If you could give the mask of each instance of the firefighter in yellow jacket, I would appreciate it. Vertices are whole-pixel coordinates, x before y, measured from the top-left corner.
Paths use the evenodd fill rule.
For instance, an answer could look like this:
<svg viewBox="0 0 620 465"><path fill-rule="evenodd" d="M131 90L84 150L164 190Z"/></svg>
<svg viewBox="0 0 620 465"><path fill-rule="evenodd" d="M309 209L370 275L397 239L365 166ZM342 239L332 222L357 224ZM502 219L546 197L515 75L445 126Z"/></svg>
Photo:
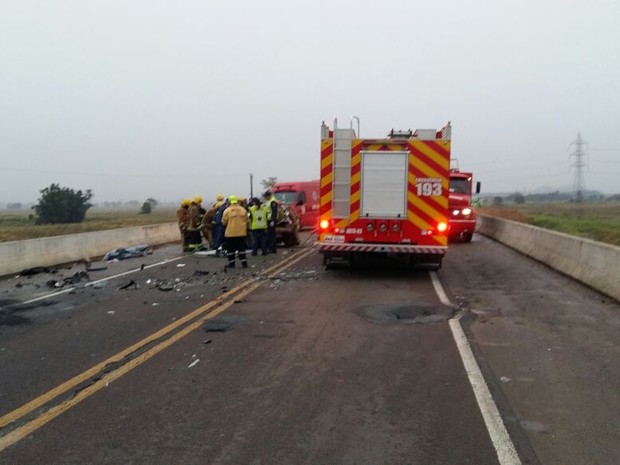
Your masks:
<svg viewBox="0 0 620 465"><path fill-rule="evenodd" d="M187 230L189 235L189 242L188 246L191 251L197 251L205 249L202 244L201 230L202 216L201 209L202 197L198 195L195 196L188 209L188 226Z"/></svg>
<svg viewBox="0 0 620 465"><path fill-rule="evenodd" d="M239 204L236 196L232 195L228 198L230 204L224 211L222 219L222 223L225 228L225 233L226 247L228 262L226 268L235 268L235 252L238 252L239 258L243 268L247 268L246 249L246 238L248 226L248 217L247 210Z"/></svg>
<svg viewBox="0 0 620 465"><path fill-rule="evenodd" d="M189 217L188 211L191 201L189 198L185 198L181 203L181 205L176 212L177 222L181 235L183 252L189 251L189 235L188 231Z"/></svg>

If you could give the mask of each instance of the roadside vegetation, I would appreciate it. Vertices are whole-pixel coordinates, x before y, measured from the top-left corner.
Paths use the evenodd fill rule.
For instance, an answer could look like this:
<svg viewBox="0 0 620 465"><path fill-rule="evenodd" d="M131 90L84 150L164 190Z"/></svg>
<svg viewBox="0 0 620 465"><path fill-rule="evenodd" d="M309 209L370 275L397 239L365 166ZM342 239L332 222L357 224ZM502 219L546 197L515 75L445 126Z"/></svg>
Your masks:
<svg viewBox="0 0 620 465"><path fill-rule="evenodd" d="M567 202L523 203L506 203L489 207L478 208L478 214L503 218L526 223L548 229L607 243L620 246L620 201L588 201L581 203Z"/></svg>
<svg viewBox="0 0 620 465"><path fill-rule="evenodd" d="M80 223L56 224L36 224L36 218L32 210L14 210L0 211L0 242L12 241L79 233L153 224L172 222L176 221L174 208L163 208L159 206L146 215L136 210L109 210L98 208L92 208L87 211L84 221Z"/></svg>

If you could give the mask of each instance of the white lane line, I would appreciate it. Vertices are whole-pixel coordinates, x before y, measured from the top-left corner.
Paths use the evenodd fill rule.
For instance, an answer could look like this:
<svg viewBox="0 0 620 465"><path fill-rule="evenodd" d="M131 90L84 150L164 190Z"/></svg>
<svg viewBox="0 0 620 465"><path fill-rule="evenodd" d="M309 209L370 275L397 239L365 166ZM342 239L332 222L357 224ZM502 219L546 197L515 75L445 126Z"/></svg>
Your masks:
<svg viewBox="0 0 620 465"><path fill-rule="evenodd" d="M462 313L449 320L450 328L476 399L497 455L501 465L522 465L513 443L507 431L494 401L474 356L469 343L460 323ZM441 302L449 306L450 302L435 272L430 272L432 283Z"/></svg>
<svg viewBox="0 0 620 465"><path fill-rule="evenodd" d="M96 284L110 280L140 271L144 269L144 270L158 266L175 261L186 257L184 256L180 256L161 261L147 266L134 269L111 276L94 281L86 283L84 287L92 286ZM61 295L72 291L76 289L75 287L72 287L48 294L47 294L21 303L23 304L27 304L46 299Z"/></svg>
<svg viewBox="0 0 620 465"><path fill-rule="evenodd" d="M434 288L442 304L447 305L452 305L440 282L436 272L432 271L430 273L431 280Z"/></svg>

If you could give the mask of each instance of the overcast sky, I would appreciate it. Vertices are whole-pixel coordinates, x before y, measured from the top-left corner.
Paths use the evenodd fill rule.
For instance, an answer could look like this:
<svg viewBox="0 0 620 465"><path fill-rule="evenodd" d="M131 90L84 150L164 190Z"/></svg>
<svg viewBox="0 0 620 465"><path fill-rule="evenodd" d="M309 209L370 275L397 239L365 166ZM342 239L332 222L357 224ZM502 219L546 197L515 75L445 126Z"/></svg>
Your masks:
<svg viewBox="0 0 620 465"><path fill-rule="evenodd" d="M486 192L527 192L540 187L571 188L573 182L569 146L579 132L589 144L585 187L609 193L620 193L620 2L616 0L525 0L517 1L417 0L347 1L341 0L59 1L1 0L0 5L0 203L36 201L40 190L53 182L75 189L92 189L95 202L156 199L170 202L198 194L208 199L219 193L245 195L249 192L249 174L253 172L257 191L261 180L273 175L284 181L317 179L319 174L319 128L322 120L348 125L352 115L360 116L362 137L382 137L391 129L439 128L452 121L453 153L462 170L472 170Z"/></svg>

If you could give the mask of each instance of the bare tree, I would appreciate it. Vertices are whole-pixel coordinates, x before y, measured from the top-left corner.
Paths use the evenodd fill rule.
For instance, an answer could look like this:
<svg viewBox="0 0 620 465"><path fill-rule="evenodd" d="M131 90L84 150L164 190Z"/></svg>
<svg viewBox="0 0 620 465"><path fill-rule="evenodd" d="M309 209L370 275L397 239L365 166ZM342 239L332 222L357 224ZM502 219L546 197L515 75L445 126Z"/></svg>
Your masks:
<svg viewBox="0 0 620 465"><path fill-rule="evenodd" d="M271 176L266 179L261 180L260 183L264 189L265 190L267 190L277 183L277 176Z"/></svg>

